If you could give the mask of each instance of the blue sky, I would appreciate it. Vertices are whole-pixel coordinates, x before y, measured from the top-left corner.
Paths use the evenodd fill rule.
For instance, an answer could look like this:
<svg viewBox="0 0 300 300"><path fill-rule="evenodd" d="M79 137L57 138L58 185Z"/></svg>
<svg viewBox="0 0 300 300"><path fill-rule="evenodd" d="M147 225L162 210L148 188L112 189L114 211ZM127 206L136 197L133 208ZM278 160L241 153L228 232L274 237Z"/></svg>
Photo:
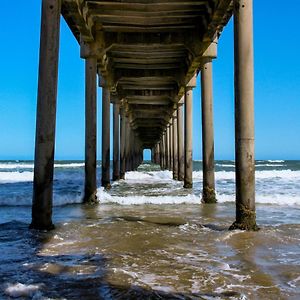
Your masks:
<svg viewBox="0 0 300 300"><path fill-rule="evenodd" d="M255 96L256 159L300 159L300 58L296 56L300 51L298 25L300 1L294 0L289 3L293 9L284 12L281 1L254 1ZM40 1L19 1L12 13L5 13L0 17L1 39L0 55L1 59L0 78L0 159L32 159L34 151L36 100L40 21ZM84 155L84 63L79 56L79 47L63 20L61 24L61 38L58 97L56 152L56 159L82 159ZM215 132L215 154L217 159L234 159L234 120L233 105L234 101L233 78L233 30L232 19L225 29L219 42L218 57L213 64ZM201 159L201 124L200 101L200 86L198 77L198 84L194 92L194 159ZM98 92L98 160L101 156L101 88ZM1 7L3 12L11 12L11 0L2 0Z"/></svg>

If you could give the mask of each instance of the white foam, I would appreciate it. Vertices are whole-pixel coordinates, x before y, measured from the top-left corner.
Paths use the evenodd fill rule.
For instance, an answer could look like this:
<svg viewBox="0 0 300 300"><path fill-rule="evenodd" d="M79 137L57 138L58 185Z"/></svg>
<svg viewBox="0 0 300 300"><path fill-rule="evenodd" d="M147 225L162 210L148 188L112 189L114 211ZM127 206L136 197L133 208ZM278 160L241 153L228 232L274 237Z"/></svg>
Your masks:
<svg viewBox="0 0 300 300"><path fill-rule="evenodd" d="M283 167L286 165L282 164L256 164L256 167Z"/></svg>
<svg viewBox="0 0 300 300"><path fill-rule="evenodd" d="M23 182L32 182L33 180L33 172L29 172L27 171L25 172L0 172L0 183L6 183Z"/></svg>
<svg viewBox="0 0 300 300"><path fill-rule="evenodd" d="M41 285L27 285L20 283L15 283L17 284L12 284L8 286L5 290L5 294L9 296L10 297L16 298L21 297L32 297L38 292L41 287Z"/></svg>
<svg viewBox="0 0 300 300"><path fill-rule="evenodd" d="M125 197L113 196L106 192L103 188L99 188L97 192L98 200L99 198L100 203L113 203L121 205L131 205L154 204L158 205L163 204L187 204L185 203L194 204L200 204L200 197L192 194L185 196L129 196Z"/></svg>
<svg viewBox="0 0 300 300"><path fill-rule="evenodd" d="M129 195L123 197L121 196L112 196L102 188L98 188L97 195L100 203L126 205L135 205L152 204L156 205L169 204L201 204L201 196L199 195L191 194L183 196L135 196ZM300 206L300 195L296 196L290 195L289 194L283 195L276 194L270 195L261 195L257 192L256 197L256 204L269 204L285 206ZM82 194L75 195L66 193L62 195L54 193L53 206L61 206L69 204L82 203ZM13 197L6 197L0 200L0 205L30 206L32 202L31 194L28 198L21 195L17 195ZM235 197L234 193L230 194L223 194L217 193L217 197L218 203L231 203L235 202Z"/></svg>
<svg viewBox="0 0 300 300"><path fill-rule="evenodd" d="M299 206L300 204L300 195L282 194L277 194L263 195L259 193L256 193L256 203L261 204L272 204L284 206ZM235 202L235 195L233 194L217 194L216 196L219 203L234 202Z"/></svg>
<svg viewBox="0 0 300 300"><path fill-rule="evenodd" d="M216 166L225 167L235 167L235 165L233 164L223 164L217 163Z"/></svg>
<svg viewBox="0 0 300 300"><path fill-rule="evenodd" d="M153 204L157 205L166 204L201 204L201 196L199 195L191 194L183 196L125 196L127 197L113 196L111 195L102 188L98 188L97 195L100 203L113 203L121 205L132 205ZM263 204L271 204L289 206L300 206L300 195L294 197L290 195L264 195L256 194L256 203ZM219 203L235 202L235 194L217 194L217 199Z"/></svg>
<svg viewBox="0 0 300 300"><path fill-rule="evenodd" d="M239 230L234 230L232 231L228 231L223 234L225 235L219 236L221 237L216 239L216 240L222 242L232 239L230 238L236 235L238 235L243 231Z"/></svg>
<svg viewBox="0 0 300 300"><path fill-rule="evenodd" d="M142 181L145 183L149 182L150 183L160 181L168 181L172 180L172 176L173 176L171 171L163 171L141 172L136 171L134 172L130 172L126 173L126 181ZM255 175L257 179L272 179L276 178L276 179L280 178L284 180L296 179L300 179L300 171L293 171L289 169L285 170L268 170L256 171ZM215 173L216 180L235 180L235 171L228 171L222 170ZM203 176L203 171L193 171L193 178L202 180Z"/></svg>
<svg viewBox="0 0 300 300"><path fill-rule="evenodd" d="M0 169L33 169L34 167L35 166L31 163L0 163Z"/></svg>
<svg viewBox="0 0 300 300"><path fill-rule="evenodd" d="M150 183L166 181L172 181L172 171L160 171L142 172L134 171L126 173L126 181L133 183L136 182ZM285 181L290 180L300 180L300 171L293 171L288 169L286 170L268 170L256 171L256 179L280 179ZM25 182L33 180L33 172L27 171L21 172L15 171L10 172L0 172L0 183L17 182ZM235 180L235 171L227 171L223 170L215 173L216 180ZM203 176L203 171L193 171L193 178L202 180ZM83 166L83 164L70 164L66 167L73 168ZM61 165L57 165L56 167L63 167L67 166L63 164ZM70 173L66 177L70 179Z"/></svg>
<svg viewBox="0 0 300 300"><path fill-rule="evenodd" d="M83 195L82 193L76 195L72 194L68 194L67 192L63 194L64 195L54 193L53 201L53 205L56 206L61 206L65 205L70 204L82 203Z"/></svg>
<svg viewBox="0 0 300 300"><path fill-rule="evenodd" d="M299 276L293 280L289 281L288 284L290 286L293 288L297 288L298 285L299 287L300 276Z"/></svg>
<svg viewBox="0 0 300 300"><path fill-rule="evenodd" d="M284 206L299 206L300 204L300 195L296 195L296 196L288 194L283 194L263 195L257 194L256 197L256 203L263 204L274 204Z"/></svg>
<svg viewBox="0 0 300 300"><path fill-rule="evenodd" d="M11 171L1 172L0 170L0 184L3 183L8 183L27 182L31 182L33 181L34 173L33 171ZM74 180L75 181L79 179L80 179L80 174L75 172L70 174L71 173L66 173L60 172L62 173L55 173L55 179L62 180L60 179L65 179L70 181Z"/></svg>
<svg viewBox="0 0 300 300"><path fill-rule="evenodd" d="M126 173L126 181L129 182L138 182L142 181L144 183L153 183L159 181L168 181L172 180L173 173L170 171L155 171L145 172L134 171Z"/></svg>
<svg viewBox="0 0 300 300"><path fill-rule="evenodd" d="M300 179L300 171L293 171L289 169L285 170L270 170L256 171L256 173L255 175L257 179L276 178L289 179Z"/></svg>
<svg viewBox="0 0 300 300"><path fill-rule="evenodd" d="M84 167L85 165L85 163L67 163L69 164L61 163L55 163L54 166L56 168L75 168Z"/></svg>
<svg viewBox="0 0 300 300"><path fill-rule="evenodd" d="M268 162L273 163L282 163L286 161L282 160L267 160Z"/></svg>
<svg viewBox="0 0 300 300"><path fill-rule="evenodd" d="M12 163L8 162L10 163L0 163L0 169L6 170L23 169L32 169L34 168L34 164L32 163L25 163L27 162L21 163ZM83 163L55 163L54 166L56 168L75 168L84 167L85 164Z"/></svg>
<svg viewBox="0 0 300 300"><path fill-rule="evenodd" d="M280 178L284 180L296 179L300 180L300 171L293 171L288 169L286 170L268 170L256 171L255 174L256 179L269 179ZM219 171L215 173L216 180L234 180L235 178L235 172L233 171ZM201 179L202 181L203 176L203 172L201 171L194 171L193 174L193 178L196 179Z"/></svg>
<svg viewBox="0 0 300 300"><path fill-rule="evenodd" d="M143 172L130 172L126 173L126 184L134 186L134 184L139 183L153 185L153 188L149 185L149 192L153 194L153 190L158 196L141 196L138 190L135 195L121 194L118 196L113 196L101 189L98 190L98 196L101 203L115 203L123 205L156 204L181 204L185 203L194 204L199 204L201 200L202 179L203 175L202 171L193 171L194 187L197 195L191 194L186 195L186 191L182 196L165 195L167 187L173 194L177 190L182 190L182 183L172 180L172 171L155 171ZM284 170L264 170L260 171L256 171L256 202L262 204L291 205L300 205L300 171ZM62 182L58 190L54 189L54 205L59 206L67 204L78 203L82 202L82 195L80 191L83 187L83 181L79 180L83 173L75 172L58 172L56 176L58 184L63 180L67 179L71 183L79 184L78 191L74 190L69 191L69 186ZM219 203L231 202L235 202L235 190L234 186L235 178L235 171L222 171L216 172L216 178L217 198ZM7 194L0 195L0 205L31 205L32 199L32 195L31 191L22 189ZM13 171L9 172L0 172L0 183L33 182L33 172L26 171L24 172ZM82 164L72 163L68 166L77 167ZM121 185L125 182L121 180L113 185ZM158 184L167 184L163 188Z"/></svg>

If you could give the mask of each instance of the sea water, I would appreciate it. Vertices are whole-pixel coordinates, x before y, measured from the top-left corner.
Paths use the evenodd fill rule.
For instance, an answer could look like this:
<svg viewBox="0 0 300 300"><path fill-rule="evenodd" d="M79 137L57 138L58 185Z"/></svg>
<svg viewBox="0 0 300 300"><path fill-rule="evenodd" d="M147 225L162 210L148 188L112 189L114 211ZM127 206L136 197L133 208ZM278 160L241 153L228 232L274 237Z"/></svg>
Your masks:
<svg viewBox="0 0 300 300"><path fill-rule="evenodd" d="M84 177L84 163L80 161L59 161L55 162L53 220L57 228L50 232L39 232L28 229L31 214L33 163L29 161L0 161L0 237L2 253L0 257L0 299L20 298L25 299L300 299L300 161L267 160L256 162L256 184L257 222L261 229L259 232L227 231L235 218L235 177L233 161L216 161L216 185L218 205L201 205L202 173L202 163L195 160L193 176L194 188L189 190L184 189L181 182L173 181L171 171L160 171L158 166L145 162L137 171L126 173L126 179L113 183L111 191L98 190L99 205L81 205ZM98 183L100 178L101 163L98 163Z"/></svg>

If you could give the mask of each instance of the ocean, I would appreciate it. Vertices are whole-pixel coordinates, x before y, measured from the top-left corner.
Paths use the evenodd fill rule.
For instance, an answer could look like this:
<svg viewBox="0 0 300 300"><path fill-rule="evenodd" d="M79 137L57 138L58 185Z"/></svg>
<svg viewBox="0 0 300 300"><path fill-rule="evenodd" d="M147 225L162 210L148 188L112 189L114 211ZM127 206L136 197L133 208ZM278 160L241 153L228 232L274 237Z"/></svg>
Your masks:
<svg viewBox="0 0 300 300"><path fill-rule="evenodd" d="M257 222L261 230L257 232L227 231L235 219L235 184L234 161L216 161L216 185L218 204L201 205L202 173L202 161L195 161L193 174L194 186L191 190L183 189L182 182L172 181L172 172L159 170L159 166L146 162L137 171L126 173L126 179L113 183L111 191L98 190L99 204L93 206L81 204L84 179L84 163L80 161L55 161L53 221L57 228L50 232L40 232L28 229L31 219L31 210L33 167L33 161L0 161L0 237L2 253L0 257L0 299L206 299L300 299L300 161L272 160L256 160L256 198ZM100 183L101 162L98 162L98 182Z"/></svg>

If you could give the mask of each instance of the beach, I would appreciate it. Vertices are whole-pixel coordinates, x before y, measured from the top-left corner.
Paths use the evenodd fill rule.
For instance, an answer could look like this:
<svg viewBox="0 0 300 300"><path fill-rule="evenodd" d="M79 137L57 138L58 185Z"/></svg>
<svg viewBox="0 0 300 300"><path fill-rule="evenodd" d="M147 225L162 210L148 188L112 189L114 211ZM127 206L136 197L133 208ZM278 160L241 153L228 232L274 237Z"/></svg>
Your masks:
<svg viewBox="0 0 300 300"><path fill-rule="evenodd" d="M300 161L268 160L256 161L256 200L257 222L260 228L260 232L227 231L235 219L235 192L234 161L216 161L216 186L218 203L214 205L201 204L202 175L201 162L195 160L193 174L194 186L192 190L182 189L182 183L172 180L172 172L160 171L158 166L145 162L137 171L126 173L126 179L113 183L110 191L98 190L99 204L93 206L81 204L84 176L84 163L80 161L56 161L55 167L53 221L56 227L52 232L40 232L28 229L31 219L31 208L33 163L29 161L0 161L0 203L1 207L0 228L2 251L0 269L1 287L0 298L9 299L18 296L36 299L299 299L300 295Z"/></svg>

